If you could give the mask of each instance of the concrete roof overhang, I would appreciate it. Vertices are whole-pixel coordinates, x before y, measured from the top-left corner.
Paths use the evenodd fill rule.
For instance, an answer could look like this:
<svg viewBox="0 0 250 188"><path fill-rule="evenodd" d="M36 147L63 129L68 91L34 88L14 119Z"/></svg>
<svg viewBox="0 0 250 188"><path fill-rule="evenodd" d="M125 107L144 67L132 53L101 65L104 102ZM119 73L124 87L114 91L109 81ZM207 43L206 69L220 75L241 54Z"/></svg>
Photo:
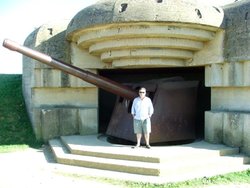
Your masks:
<svg viewBox="0 0 250 188"><path fill-rule="evenodd" d="M71 41L73 36L81 30L82 30L99 25L103 25L117 23L140 22L164 22L187 23L194 24L211 26L216 27L220 27L223 21L224 13L222 8L214 6L208 5L203 4L196 0L135 0L101 0L96 3L82 10L75 15L71 21L67 29L67 38Z"/></svg>

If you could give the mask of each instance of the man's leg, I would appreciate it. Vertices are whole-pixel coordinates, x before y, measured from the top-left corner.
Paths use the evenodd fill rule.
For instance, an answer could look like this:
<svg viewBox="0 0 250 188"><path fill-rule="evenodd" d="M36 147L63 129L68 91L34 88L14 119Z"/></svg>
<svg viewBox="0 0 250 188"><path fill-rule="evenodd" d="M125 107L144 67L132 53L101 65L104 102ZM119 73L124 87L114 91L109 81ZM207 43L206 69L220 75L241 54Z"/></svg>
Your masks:
<svg viewBox="0 0 250 188"><path fill-rule="evenodd" d="M135 145L139 147L140 146L142 134L137 133L136 135L137 139L137 145Z"/></svg>
<svg viewBox="0 0 250 188"><path fill-rule="evenodd" d="M151 127L151 123L150 118L149 118L145 120L144 123L143 128L144 136L146 144L146 148L150 149L150 139Z"/></svg>
<svg viewBox="0 0 250 188"><path fill-rule="evenodd" d="M150 133L145 133L144 135L146 143L146 146L150 146L149 142L150 138Z"/></svg>
<svg viewBox="0 0 250 188"><path fill-rule="evenodd" d="M136 135L137 142L136 147L139 147L141 142L142 132L142 128L141 121L139 120L134 119L134 132Z"/></svg>

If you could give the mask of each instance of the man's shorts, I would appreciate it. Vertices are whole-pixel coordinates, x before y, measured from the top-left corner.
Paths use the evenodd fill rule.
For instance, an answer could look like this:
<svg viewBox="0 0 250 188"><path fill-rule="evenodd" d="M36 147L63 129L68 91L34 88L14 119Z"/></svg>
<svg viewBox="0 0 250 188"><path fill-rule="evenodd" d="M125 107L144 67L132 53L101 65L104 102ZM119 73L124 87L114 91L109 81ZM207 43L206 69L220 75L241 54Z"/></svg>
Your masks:
<svg viewBox="0 0 250 188"><path fill-rule="evenodd" d="M151 122L149 117L148 119L142 120L140 120L134 119L134 124L133 122L134 128L134 133L137 134L144 134L151 133Z"/></svg>

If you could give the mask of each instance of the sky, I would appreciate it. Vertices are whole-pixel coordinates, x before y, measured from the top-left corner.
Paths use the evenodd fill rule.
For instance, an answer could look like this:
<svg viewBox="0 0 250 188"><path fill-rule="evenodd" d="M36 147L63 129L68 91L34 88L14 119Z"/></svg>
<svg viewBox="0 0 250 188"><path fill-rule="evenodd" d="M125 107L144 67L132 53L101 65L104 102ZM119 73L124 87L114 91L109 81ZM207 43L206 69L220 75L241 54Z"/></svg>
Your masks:
<svg viewBox="0 0 250 188"><path fill-rule="evenodd" d="M81 10L88 6L97 2L99 0L0 0L0 23L1 27L0 32L0 74L22 74L22 55L9 50L3 47L2 43L5 38L10 39L21 44L25 41L26 37L34 30L42 25L55 20L71 19ZM236 0L200 0L207 4L209 3L220 6L230 3L234 2Z"/></svg>

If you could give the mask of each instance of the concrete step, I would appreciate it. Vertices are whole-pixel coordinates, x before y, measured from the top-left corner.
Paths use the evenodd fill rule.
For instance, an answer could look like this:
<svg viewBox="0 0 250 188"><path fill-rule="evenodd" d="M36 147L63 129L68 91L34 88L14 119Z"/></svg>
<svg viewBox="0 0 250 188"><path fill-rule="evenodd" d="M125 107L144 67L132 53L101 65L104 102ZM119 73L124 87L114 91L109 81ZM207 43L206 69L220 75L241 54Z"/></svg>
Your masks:
<svg viewBox="0 0 250 188"><path fill-rule="evenodd" d="M61 140L71 153L74 154L88 156L100 157L112 159L118 159L136 161L158 163L160 162L160 157L156 155L145 155L145 149L143 153L143 148L132 149L133 146L129 145L128 146L111 144L111 143L102 140L95 136L91 135L88 136L63 136L62 135Z"/></svg>
<svg viewBox="0 0 250 188"><path fill-rule="evenodd" d="M91 168L95 168L99 169L130 173L146 175L158 176L160 173L160 165L155 163L146 162L134 161L129 161L117 159L110 159L101 157L87 156L72 154L65 148L62 142L58 139L54 139L49 141L49 143L55 156L56 156L56 160L58 163L72 165L77 166L81 166Z"/></svg>
<svg viewBox="0 0 250 188"><path fill-rule="evenodd" d="M173 160L182 161L186 159L191 160L191 159L195 160L215 157L227 155L233 155L239 153L239 148L235 148L227 147L224 145L218 145L210 144L206 142L202 141L189 144L174 146L155 146L148 150L142 147L137 149L132 150L132 145L120 145L112 144L104 140L100 139L95 135L90 135L88 136L62 136L61 139L62 141L72 154L84 155L91 156L109 158L114 159L131 160L135 161L152 162L157 163L170 161L173 162Z"/></svg>
<svg viewBox="0 0 250 188"><path fill-rule="evenodd" d="M105 139L101 139L96 135L92 135L88 136L64 136L59 139L50 140L49 143L58 163L64 164L111 171L143 175L163 177L168 177L169 180L176 179L181 175L183 179L195 176L200 177L215 175L244 170L250 168L250 158L238 153L240 148L233 148L222 145L209 144L209 143L203 141L199 141L188 144L173 146L155 146L150 149L143 148L133 149L129 146L119 145L108 143Z"/></svg>
<svg viewBox="0 0 250 188"><path fill-rule="evenodd" d="M178 162L166 162L161 164L160 175L165 176L170 176L173 174L181 174L185 175L189 173L204 174L203 176L208 176L209 174L213 174L215 175L232 172L237 171L241 171L250 168L249 162L249 158L243 155L239 154L238 155L224 156L212 157L208 158L208 157L196 159L196 160L191 159L181 160Z"/></svg>

